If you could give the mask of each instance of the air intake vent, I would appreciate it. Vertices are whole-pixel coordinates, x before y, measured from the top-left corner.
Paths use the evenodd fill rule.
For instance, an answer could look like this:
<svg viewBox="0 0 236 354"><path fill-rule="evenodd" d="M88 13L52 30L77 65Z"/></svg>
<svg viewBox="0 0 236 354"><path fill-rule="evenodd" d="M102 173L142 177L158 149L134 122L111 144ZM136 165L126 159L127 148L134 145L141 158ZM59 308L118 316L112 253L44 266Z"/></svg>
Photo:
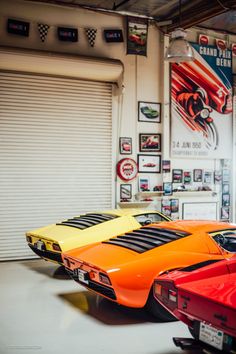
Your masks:
<svg viewBox="0 0 236 354"><path fill-rule="evenodd" d="M119 216L108 214L98 214L95 213L91 214L87 214L72 218L57 224L57 225L68 226L76 228L83 230L88 228L99 224L104 222L112 220L118 217Z"/></svg>
<svg viewBox="0 0 236 354"><path fill-rule="evenodd" d="M172 241L174 241L191 234L183 231L166 229L162 229L150 227L144 227L137 230L115 237L114 237L102 243L110 244L126 248L139 253L142 253L163 245Z"/></svg>

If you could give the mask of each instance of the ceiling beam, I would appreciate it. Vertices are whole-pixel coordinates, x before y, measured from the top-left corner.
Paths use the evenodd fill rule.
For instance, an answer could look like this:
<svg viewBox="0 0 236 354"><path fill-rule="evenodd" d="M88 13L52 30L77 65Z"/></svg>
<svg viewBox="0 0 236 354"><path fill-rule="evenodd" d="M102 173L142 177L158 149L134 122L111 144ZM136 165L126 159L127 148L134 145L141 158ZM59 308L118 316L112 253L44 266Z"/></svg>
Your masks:
<svg viewBox="0 0 236 354"><path fill-rule="evenodd" d="M189 7L189 3L181 8L181 24L179 17L179 9L176 9L172 14L165 18L165 20L172 20L172 24L166 26L166 31L167 33L171 32L178 27L187 28L191 27L220 14L226 12L231 9L236 8L236 4L235 0L216 0L209 2L204 0L198 1L191 1L191 6ZM164 18L161 19L164 20Z"/></svg>

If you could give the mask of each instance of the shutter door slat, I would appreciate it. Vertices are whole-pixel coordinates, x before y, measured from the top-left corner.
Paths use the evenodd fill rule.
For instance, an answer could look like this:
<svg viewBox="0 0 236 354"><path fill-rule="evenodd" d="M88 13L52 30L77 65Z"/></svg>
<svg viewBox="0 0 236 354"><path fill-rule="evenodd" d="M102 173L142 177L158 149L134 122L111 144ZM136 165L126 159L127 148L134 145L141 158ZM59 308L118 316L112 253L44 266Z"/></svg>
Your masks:
<svg viewBox="0 0 236 354"><path fill-rule="evenodd" d="M0 72L0 193L1 197L0 208L0 260L26 259L35 257L25 242L25 231L40 227L78 215L83 212L112 208L112 158L111 154L112 138L112 87L110 83L97 82L45 76Z"/></svg>

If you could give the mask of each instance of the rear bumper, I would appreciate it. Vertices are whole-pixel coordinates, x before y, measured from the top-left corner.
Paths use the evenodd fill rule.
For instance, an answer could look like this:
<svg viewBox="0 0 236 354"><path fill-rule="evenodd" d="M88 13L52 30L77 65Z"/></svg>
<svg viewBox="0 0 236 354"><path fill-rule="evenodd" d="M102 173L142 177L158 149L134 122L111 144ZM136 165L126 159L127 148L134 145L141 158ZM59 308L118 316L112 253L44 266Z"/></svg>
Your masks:
<svg viewBox="0 0 236 354"><path fill-rule="evenodd" d="M88 280L88 284L86 284L82 282L80 282L78 278L74 273L73 271L67 268L66 269L71 278L77 282L81 285L84 286L90 290L94 291L100 295L101 295L109 299L114 301L117 299L116 296L115 291L111 288L107 286L101 284L91 280Z"/></svg>
<svg viewBox="0 0 236 354"><path fill-rule="evenodd" d="M61 253L57 252L54 252L46 250L40 250L35 247L32 245L28 243L28 245L34 253L42 258L48 259L50 261L56 262L60 264L63 264L62 257L61 258Z"/></svg>

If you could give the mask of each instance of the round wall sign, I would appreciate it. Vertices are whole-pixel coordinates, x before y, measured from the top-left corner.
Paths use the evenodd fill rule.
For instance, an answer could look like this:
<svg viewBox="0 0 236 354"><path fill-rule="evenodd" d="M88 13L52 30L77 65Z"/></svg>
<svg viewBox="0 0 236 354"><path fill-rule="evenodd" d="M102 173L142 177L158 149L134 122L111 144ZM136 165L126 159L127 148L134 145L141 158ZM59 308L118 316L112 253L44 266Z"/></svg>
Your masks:
<svg viewBox="0 0 236 354"><path fill-rule="evenodd" d="M125 181L129 181L133 179L137 176L138 171L137 166L137 164L133 159L129 158L124 158L117 163L117 173L120 178Z"/></svg>

